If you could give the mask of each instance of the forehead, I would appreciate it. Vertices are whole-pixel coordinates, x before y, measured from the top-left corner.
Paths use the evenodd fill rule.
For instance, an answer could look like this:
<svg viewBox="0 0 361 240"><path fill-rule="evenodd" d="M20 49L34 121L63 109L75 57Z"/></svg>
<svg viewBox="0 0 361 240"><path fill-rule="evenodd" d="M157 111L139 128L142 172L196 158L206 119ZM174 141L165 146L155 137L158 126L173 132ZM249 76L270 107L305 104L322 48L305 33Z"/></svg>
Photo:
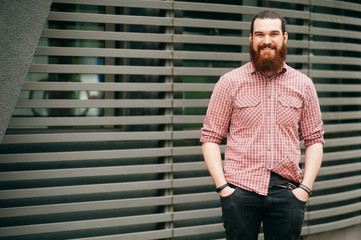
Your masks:
<svg viewBox="0 0 361 240"><path fill-rule="evenodd" d="M254 32L265 32L278 31L282 33L282 23L280 19L271 19L267 18L263 19L257 18L256 20L255 18L253 29Z"/></svg>

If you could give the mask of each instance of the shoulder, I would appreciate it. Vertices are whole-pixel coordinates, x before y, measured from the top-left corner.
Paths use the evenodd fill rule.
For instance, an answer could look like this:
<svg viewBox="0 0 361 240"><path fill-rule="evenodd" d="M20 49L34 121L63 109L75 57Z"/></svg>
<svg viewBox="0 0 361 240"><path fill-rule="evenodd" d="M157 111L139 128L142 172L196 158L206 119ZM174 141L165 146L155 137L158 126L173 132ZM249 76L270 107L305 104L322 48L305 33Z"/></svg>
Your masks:
<svg viewBox="0 0 361 240"><path fill-rule="evenodd" d="M249 62L245 64L228 72L221 76L220 81L226 81L229 85L238 84L250 78L253 70L251 69L253 69L250 62L249 64Z"/></svg>
<svg viewBox="0 0 361 240"><path fill-rule="evenodd" d="M302 85L306 87L307 86L313 86L313 82L312 79L305 74L297 70L290 66L286 65L285 64L286 72L287 76L294 81L298 82L297 83Z"/></svg>

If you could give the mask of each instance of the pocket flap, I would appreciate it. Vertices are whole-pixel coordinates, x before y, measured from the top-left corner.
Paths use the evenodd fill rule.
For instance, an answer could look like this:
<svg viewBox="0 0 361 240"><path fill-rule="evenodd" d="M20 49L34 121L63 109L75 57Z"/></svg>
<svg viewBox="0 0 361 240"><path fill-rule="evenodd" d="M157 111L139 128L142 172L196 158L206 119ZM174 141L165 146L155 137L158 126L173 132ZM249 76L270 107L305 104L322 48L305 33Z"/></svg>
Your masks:
<svg viewBox="0 0 361 240"><path fill-rule="evenodd" d="M260 102L260 96L245 96L247 97L236 98L235 101L236 106L239 108L253 107L257 106Z"/></svg>
<svg viewBox="0 0 361 240"><path fill-rule="evenodd" d="M303 107L302 106L302 100L299 99L299 98L291 96L281 96L279 99L281 105L285 107L297 108L296 109Z"/></svg>

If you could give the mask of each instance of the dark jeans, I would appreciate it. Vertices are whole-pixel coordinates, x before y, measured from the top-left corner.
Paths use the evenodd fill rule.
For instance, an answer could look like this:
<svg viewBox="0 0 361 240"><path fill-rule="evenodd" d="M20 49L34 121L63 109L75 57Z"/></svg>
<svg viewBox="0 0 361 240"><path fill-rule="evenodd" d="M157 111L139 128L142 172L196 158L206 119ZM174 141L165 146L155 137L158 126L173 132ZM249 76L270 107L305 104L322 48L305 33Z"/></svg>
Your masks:
<svg viewBox="0 0 361 240"><path fill-rule="evenodd" d="M263 221L263 230L265 240L295 240L299 239L303 222L306 202L303 202L297 199L289 188L275 187L270 188L268 196L264 196L236 187L235 191L232 195L225 197L221 197L224 226L226 231L227 240L257 240L261 224Z"/></svg>

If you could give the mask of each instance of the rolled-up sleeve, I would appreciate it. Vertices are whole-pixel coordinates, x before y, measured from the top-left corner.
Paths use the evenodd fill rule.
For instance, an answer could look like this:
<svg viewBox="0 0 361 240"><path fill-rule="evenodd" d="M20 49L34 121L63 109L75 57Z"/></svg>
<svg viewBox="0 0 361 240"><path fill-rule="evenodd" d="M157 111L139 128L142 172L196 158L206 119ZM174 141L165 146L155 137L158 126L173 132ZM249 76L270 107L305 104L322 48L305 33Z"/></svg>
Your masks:
<svg viewBox="0 0 361 240"><path fill-rule="evenodd" d="M302 119L300 125L300 140L304 140L304 146L307 147L311 145L316 143L320 143L325 144L324 138L324 134L322 116L316 90L312 82L306 86L305 91L305 98L303 111L302 115Z"/></svg>
<svg viewBox="0 0 361 240"><path fill-rule="evenodd" d="M227 137L228 131L230 118L232 111L232 94L230 84L225 77L221 77L215 86L208 107L205 119L201 130L202 132L201 138L200 140L202 143L209 142L220 144L223 138Z"/></svg>

